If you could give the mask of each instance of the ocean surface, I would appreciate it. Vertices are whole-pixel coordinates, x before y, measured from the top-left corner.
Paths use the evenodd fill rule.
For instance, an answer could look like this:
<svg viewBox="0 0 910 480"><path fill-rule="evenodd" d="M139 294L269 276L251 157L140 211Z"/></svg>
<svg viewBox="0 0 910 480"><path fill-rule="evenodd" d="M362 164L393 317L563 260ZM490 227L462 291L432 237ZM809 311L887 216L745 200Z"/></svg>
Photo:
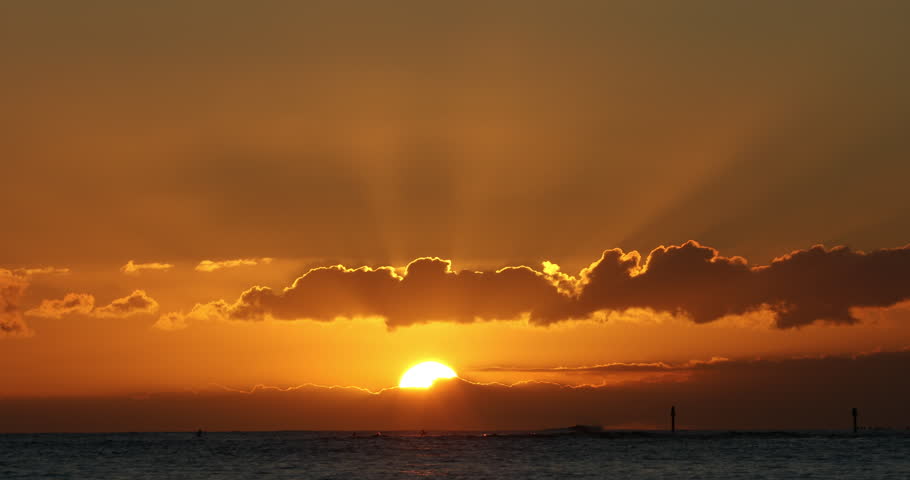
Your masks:
<svg viewBox="0 0 910 480"><path fill-rule="evenodd" d="M423 437L417 432L390 432L376 438L367 433L335 432L259 432L207 433L198 438L195 433L49 434L0 434L0 479L74 478L83 479L262 478L285 479L314 478L355 479L429 477L470 478L696 478L708 479L771 478L864 478L910 479L910 431L845 433L841 432L620 432L586 433L559 430L535 433L501 433L493 435L429 432Z"/></svg>

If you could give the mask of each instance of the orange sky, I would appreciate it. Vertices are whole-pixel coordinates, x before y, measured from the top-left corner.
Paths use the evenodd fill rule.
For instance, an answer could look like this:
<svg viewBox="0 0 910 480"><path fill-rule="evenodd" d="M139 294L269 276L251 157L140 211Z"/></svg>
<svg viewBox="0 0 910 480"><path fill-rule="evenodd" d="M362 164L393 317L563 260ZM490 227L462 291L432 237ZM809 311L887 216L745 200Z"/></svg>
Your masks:
<svg viewBox="0 0 910 480"><path fill-rule="evenodd" d="M636 402L662 388L698 405L700 391L721 409L735 398L738 374L794 403L837 394L833 382L799 393L770 373L801 359L826 359L796 372L834 372L845 358L857 376L878 381L853 401L880 406L882 424L910 423L891 403L910 400L895 384L906 367L910 333L910 216L906 199L910 70L906 2L807 2L789 6L708 1L675 5L634 2L498 2L494 5L393 2L161 2L143 6L103 0L75 3L58 1L0 4L0 92L4 105L0 117L0 363L0 400L26 412L0 430L64 429L65 423L29 421L78 403L91 418L105 401L202 391L203 404L261 385L284 388L308 384L380 390L395 385L406 367L427 359L451 365L464 379L433 397L463 413L435 424L447 428L538 428L556 422L653 426L661 416L622 410L617 400L596 408L606 394ZM291 410L269 418L211 419L220 428L302 428L415 427L426 419L344 421L344 411L294 418L293 401L310 402L305 388L250 402ZM556 406L549 417L531 407L525 416L492 420L495 409L469 414L485 398ZM591 397L516 389L501 395L482 383L530 382L591 388ZM411 402L386 393L342 399L375 414ZM693 427L778 425L767 411L749 419L698 420ZM185 422L150 413L142 429L167 429ZM167 397L149 412L177 408L186 399ZM824 428L829 417L815 416L804 424Z"/></svg>

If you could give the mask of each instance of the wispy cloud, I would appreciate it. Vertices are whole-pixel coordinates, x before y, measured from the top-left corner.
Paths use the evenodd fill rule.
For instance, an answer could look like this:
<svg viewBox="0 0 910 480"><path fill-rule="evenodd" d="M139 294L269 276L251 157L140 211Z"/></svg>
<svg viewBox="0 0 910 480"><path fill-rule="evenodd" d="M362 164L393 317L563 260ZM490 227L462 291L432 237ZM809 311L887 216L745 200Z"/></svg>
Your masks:
<svg viewBox="0 0 910 480"><path fill-rule="evenodd" d="M132 260L131 260L121 267L121 273L136 275L144 271L167 271L174 267L172 264L155 262L147 263L136 263Z"/></svg>
<svg viewBox="0 0 910 480"><path fill-rule="evenodd" d="M94 307L95 299L93 295L81 293L68 293L61 299L46 299L37 307L27 311L25 315L47 318L53 318L58 319L69 314L87 314L91 313Z"/></svg>
<svg viewBox="0 0 910 480"><path fill-rule="evenodd" d="M25 315L47 318L59 319L65 316L76 314L88 315L100 318L123 318L141 314L156 314L160 305L143 290L135 290L130 295L113 300L110 304L95 308L95 299L93 295L84 293L67 293L63 299L46 299L37 307L27 311Z"/></svg>
<svg viewBox="0 0 910 480"><path fill-rule="evenodd" d="M59 275L66 274L70 273L70 269L50 266L45 267L29 268L21 268L13 270L14 273L27 276L30 275Z"/></svg>
<svg viewBox="0 0 910 480"><path fill-rule="evenodd" d="M159 307L158 303L146 294L145 290L136 290L128 296L114 300L107 306L97 308L92 312L96 317L115 318L122 318L145 313L152 314L157 312Z"/></svg>
<svg viewBox="0 0 910 480"><path fill-rule="evenodd" d="M684 371L729 361L729 359L722 357L713 357L709 360L694 360L676 364L661 362L628 363L624 362L614 362L602 364L579 366L545 366L541 367L529 366L495 366L477 367L470 370L477 372L516 372L539 373L585 373L642 372Z"/></svg>
<svg viewBox="0 0 910 480"><path fill-rule="evenodd" d="M155 328L166 331L174 331L184 329L188 327L186 315L181 314L177 312L170 312L160 316L153 326Z"/></svg>
<svg viewBox="0 0 910 480"><path fill-rule="evenodd" d="M209 273L224 269L233 268L243 266L255 266L259 264L268 264L272 262L274 258L266 257L260 258L237 259L227 260L222 260L218 261L206 260L201 261L195 268L196 271Z"/></svg>

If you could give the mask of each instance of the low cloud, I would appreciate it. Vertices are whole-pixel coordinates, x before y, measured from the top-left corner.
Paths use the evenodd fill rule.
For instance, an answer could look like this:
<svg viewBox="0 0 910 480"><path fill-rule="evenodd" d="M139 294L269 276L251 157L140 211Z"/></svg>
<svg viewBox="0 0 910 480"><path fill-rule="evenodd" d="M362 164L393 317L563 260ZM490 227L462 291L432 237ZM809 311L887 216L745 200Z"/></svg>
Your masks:
<svg viewBox="0 0 910 480"><path fill-rule="evenodd" d="M47 267L25 268L21 268L13 270L13 273L24 276L35 275L61 275L70 273L70 269L58 267L46 266Z"/></svg>
<svg viewBox="0 0 910 480"><path fill-rule="evenodd" d="M209 273L224 269L233 268L243 266L255 266L259 264L269 264L274 260L269 257L264 257L260 258L239 259L215 261L209 260L202 260L195 268L196 271Z"/></svg>
<svg viewBox="0 0 910 480"><path fill-rule="evenodd" d="M26 315L47 318L59 319L68 314L90 314L94 308L95 299L91 294L77 293L68 293L61 299L49 299L43 300L39 307L34 308L26 312Z"/></svg>
<svg viewBox="0 0 910 480"><path fill-rule="evenodd" d="M46 299L37 307L27 311L25 315L47 318L59 319L65 316L75 314L88 315L100 318L123 318L141 314L156 314L160 305L143 290L136 290L127 296L113 300L109 305L95 308L95 299L93 295L82 293L67 293L63 299Z"/></svg>
<svg viewBox="0 0 910 480"><path fill-rule="evenodd" d="M662 362L628 363L616 362L586 366L523 367L519 366L500 366L478 367L470 370L476 372L514 372L537 373L602 373L649 372L690 371L694 369L729 361L729 359L722 357L714 357L709 360L695 360L678 364L673 364Z"/></svg>
<svg viewBox="0 0 910 480"><path fill-rule="evenodd" d="M103 307L97 308L92 312L94 316L105 318L122 318L140 314L152 314L158 312L159 304L142 290L134 290L129 296L112 301L109 305Z"/></svg>
<svg viewBox="0 0 910 480"><path fill-rule="evenodd" d="M144 271L165 271L170 270L174 266L171 264L154 262L137 264L132 259L119 269L126 274L137 275Z"/></svg>
<svg viewBox="0 0 910 480"><path fill-rule="evenodd" d="M11 337L23 337L32 335L33 332L24 321L20 303L25 290L28 286L28 281L22 276L5 269L0 269L0 339Z"/></svg>
<svg viewBox="0 0 910 480"><path fill-rule="evenodd" d="M715 249L690 241L678 246L658 247L643 258L637 251L606 250L600 258L574 276L561 272L558 265L546 261L540 270L525 266L506 267L495 271L454 271L452 261L427 257L416 259L403 269L335 266L312 269L281 291L256 285L233 302L222 300L198 305L188 313L169 313L171 320L181 316L180 324L197 317L247 321L267 318L330 321L340 317L382 316L391 328L433 321L469 322L527 317L532 324L545 325L567 320L592 318L596 313L642 309L685 316L695 323L707 323L726 317L769 311L777 328L801 327L817 321L846 325L858 322L851 309L863 307L887 307L910 298L910 246L866 253L843 247L829 249L819 246L793 252L762 266L751 266L743 257L724 257Z"/></svg>
<svg viewBox="0 0 910 480"><path fill-rule="evenodd" d="M171 313L164 314L160 316L153 326L155 328L166 331L171 331L180 330L188 327L186 316L176 312L169 312Z"/></svg>
<svg viewBox="0 0 910 480"><path fill-rule="evenodd" d="M388 388L375 393L356 387L306 385L284 388L262 386L250 389L210 389L199 392L145 394L140 397L0 398L0 432L66 431L192 431L201 426L209 430L354 430L369 431L420 430L437 431L532 430L583 424L622 428L668 429L670 405L676 406L678 427L682 429L826 429L848 431L852 421L850 408L859 407L861 425L880 425L901 428L910 425L910 386L902 376L910 367L910 350L852 356L770 360L734 360L695 367L689 376L602 386L572 386L551 382L478 383L468 379L439 380L430 390Z"/></svg>
<svg viewBox="0 0 910 480"><path fill-rule="evenodd" d="M229 318L232 307L223 301L218 301L205 304L196 304L190 312L186 314L179 312L171 312L161 315L153 326L161 330L170 331L181 330L187 328L191 322L222 321Z"/></svg>

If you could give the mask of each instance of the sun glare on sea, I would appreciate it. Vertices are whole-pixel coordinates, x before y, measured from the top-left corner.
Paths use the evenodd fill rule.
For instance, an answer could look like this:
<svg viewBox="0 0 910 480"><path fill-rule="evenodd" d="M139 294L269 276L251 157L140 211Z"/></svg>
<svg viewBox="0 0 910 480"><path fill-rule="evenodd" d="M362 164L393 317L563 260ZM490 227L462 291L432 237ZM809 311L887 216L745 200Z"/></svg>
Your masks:
<svg viewBox="0 0 910 480"><path fill-rule="evenodd" d="M442 378L445 379L458 377L456 373L452 368L438 362L428 361L416 365L407 370L401 378L399 385L400 388L428 388L432 386L435 380Z"/></svg>

